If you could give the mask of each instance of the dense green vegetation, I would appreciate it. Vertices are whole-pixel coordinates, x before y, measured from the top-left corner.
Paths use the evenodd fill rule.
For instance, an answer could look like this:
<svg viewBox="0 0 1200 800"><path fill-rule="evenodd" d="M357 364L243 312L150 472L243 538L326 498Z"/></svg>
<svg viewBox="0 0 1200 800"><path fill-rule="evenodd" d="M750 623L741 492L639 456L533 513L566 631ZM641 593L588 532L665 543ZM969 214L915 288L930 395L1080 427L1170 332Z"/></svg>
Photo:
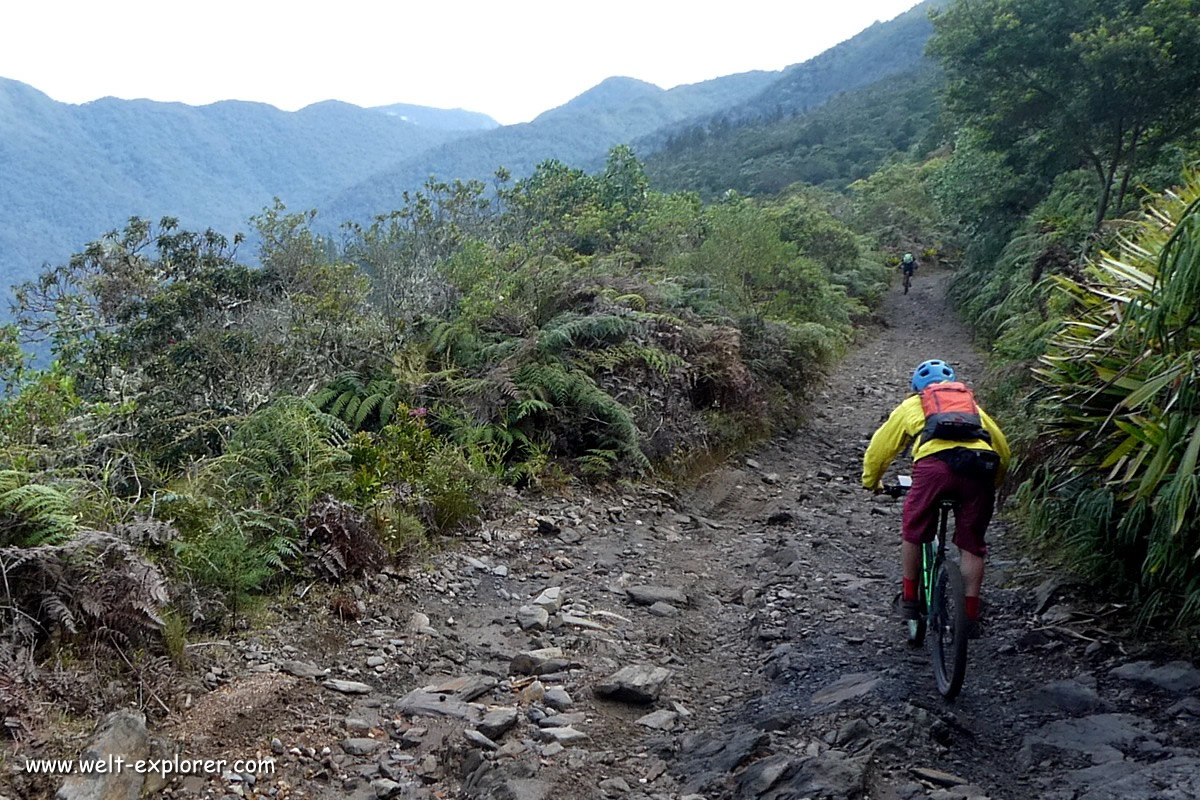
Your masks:
<svg viewBox="0 0 1200 800"><path fill-rule="evenodd" d="M1200 621L1200 519L1195 512L1197 406L1191 316L1200 302L1195 278L1200 262L1195 242L1195 178L1180 171L1200 155L1200 51L1200 4L1190 0L979 0L954 4L934 19L936 33L930 46L948 76L943 100L957 131L953 152L926 180L946 223L964 245L964 263L954 291L993 356L993 403L1021 443L1023 483L1017 493L1030 541L1132 603L1143 623ZM1175 194L1157 194L1183 182Z"/></svg>
<svg viewBox="0 0 1200 800"><path fill-rule="evenodd" d="M1038 421L1047 446L1035 477L1026 486L1026 501L1037 530L1053 530L1074 561L1107 583L1139 586L1143 620L1165 615L1186 622L1200 618L1200 460L1200 334L1195 323L1200 315L1200 174L1192 173L1181 191L1155 198L1136 227L1123 235L1118 251L1086 266L1078 278L1056 280L1066 312L1064 323L1053 333L1037 373L1046 390L1038 394Z"/></svg>
<svg viewBox="0 0 1200 800"><path fill-rule="evenodd" d="M432 534L452 534L476 522L504 484L549 490L573 480L619 480L658 471L684 474L695 460L720 456L796 418L798 404L849 339L853 320L881 293L884 277L880 256L804 191L767 205L734 196L705 207L696 195L655 193L629 148L617 148L597 175L546 161L529 177L487 193L482 183L430 183L405 206L334 241L317 234L315 217L274 206L254 220L261 245L256 267L240 262L234 243L217 234L137 220L18 288L17 324L7 329L0 354L7 390L0 407L0 511L5 517L0 552L8 578L4 615L15 620L4 658L44 645L51 633L96 635L98 617L120 619L130 637L157 629L169 586L173 618L209 626L225 624L255 596L312 576L335 580L403 556ZM56 361L45 370L32 370L14 343L19 335L49 340Z"/></svg>

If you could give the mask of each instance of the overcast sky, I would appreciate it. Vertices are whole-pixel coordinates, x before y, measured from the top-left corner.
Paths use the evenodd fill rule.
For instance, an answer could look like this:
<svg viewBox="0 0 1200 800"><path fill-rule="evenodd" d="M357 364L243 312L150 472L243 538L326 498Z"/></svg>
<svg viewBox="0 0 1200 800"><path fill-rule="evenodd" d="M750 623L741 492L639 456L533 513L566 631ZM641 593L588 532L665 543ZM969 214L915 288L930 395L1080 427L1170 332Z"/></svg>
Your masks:
<svg viewBox="0 0 1200 800"><path fill-rule="evenodd" d="M105 96L203 104L223 99L259 100L289 111L330 98L365 106L402 102L483 111L504 124L526 121L613 75L637 77L665 88L752 69L774 70L809 58L879 20L888 20L916 4L917 0L691 0L492 0L336 0L87 0L0 0L0 76L28 83L59 101L79 103Z"/></svg>

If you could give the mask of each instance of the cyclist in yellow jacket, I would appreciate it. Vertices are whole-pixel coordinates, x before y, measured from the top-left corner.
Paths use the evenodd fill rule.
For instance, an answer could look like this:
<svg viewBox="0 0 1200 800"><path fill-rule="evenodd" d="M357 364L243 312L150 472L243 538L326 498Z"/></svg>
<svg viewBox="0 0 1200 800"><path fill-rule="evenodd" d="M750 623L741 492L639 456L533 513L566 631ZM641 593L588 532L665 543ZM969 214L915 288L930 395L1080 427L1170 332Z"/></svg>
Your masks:
<svg viewBox="0 0 1200 800"><path fill-rule="evenodd" d="M943 361L933 360L922 363L915 371L911 384L914 393L904 400L873 435L864 457L862 484L868 489L879 491L884 473L897 456L912 442L912 486L906 498L902 518L902 555L903 577L900 614L907 620L918 616L917 585L921 562L920 545L934 538L938 501L944 496L956 497L954 543L959 547L966 592L966 612L977 631L986 551L985 533L994 511L995 490L1003 480L1012 455L1000 427L981 409L975 406L978 423L974 430L950 439L926 435L933 432L921 394L932 385L955 382L955 370Z"/></svg>

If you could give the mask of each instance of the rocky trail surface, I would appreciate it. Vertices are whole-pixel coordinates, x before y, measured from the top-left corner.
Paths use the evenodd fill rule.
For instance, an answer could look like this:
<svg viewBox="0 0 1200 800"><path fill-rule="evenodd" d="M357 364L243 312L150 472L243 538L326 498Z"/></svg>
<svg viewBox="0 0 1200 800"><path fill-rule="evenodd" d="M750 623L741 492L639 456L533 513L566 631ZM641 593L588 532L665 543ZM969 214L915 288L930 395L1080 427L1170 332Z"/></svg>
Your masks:
<svg viewBox="0 0 1200 800"><path fill-rule="evenodd" d="M686 493L652 489L536 501L521 518L492 522L459 545L410 570L390 570L353 586L351 621L314 611L311 597L279 610L274 628L226 642L200 643L189 653L203 665L189 709L136 746L185 757L276 758L276 774L233 773L176 777L147 786L173 798L572 798L798 800L805 798L1102 800L1200 797L1200 671L1155 645L1120 634L1119 614L1037 570L1002 524L992 526L983 638L972 642L966 684L958 701L946 703L936 690L927 651L908 646L890 607L899 583L899 501L866 493L857 485L862 453L873 429L903 396L912 366L929 357L947 358L976 381L982 368L964 330L942 303L945 277L921 275L908 296L893 291L884 308L885 323L850 355L818 398L802 431L716 471Z"/></svg>

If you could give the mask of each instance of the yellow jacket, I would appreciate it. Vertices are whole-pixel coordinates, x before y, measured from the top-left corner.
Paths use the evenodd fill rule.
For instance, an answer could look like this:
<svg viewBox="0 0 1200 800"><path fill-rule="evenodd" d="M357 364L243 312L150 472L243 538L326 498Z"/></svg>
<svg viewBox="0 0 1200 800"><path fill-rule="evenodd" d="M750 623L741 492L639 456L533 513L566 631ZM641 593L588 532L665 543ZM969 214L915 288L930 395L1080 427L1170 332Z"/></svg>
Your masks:
<svg viewBox="0 0 1200 800"><path fill-rule="evenodd" d="M1008 444L1000 428L983 410L979 410L981 423L992 439L991 445L981 440L966 442L931 439L925 442L920 442L919 435L926 425L920 395L913 394L903 401L873 435L865 455L862 477L863 486L872 490L878 487L887 468L904 449L910 440L914 440L912 456L914 462L936 453L958 447L995 451L1001 459L996 481L998 485L1003 481L1011 456Z"/></svg>

